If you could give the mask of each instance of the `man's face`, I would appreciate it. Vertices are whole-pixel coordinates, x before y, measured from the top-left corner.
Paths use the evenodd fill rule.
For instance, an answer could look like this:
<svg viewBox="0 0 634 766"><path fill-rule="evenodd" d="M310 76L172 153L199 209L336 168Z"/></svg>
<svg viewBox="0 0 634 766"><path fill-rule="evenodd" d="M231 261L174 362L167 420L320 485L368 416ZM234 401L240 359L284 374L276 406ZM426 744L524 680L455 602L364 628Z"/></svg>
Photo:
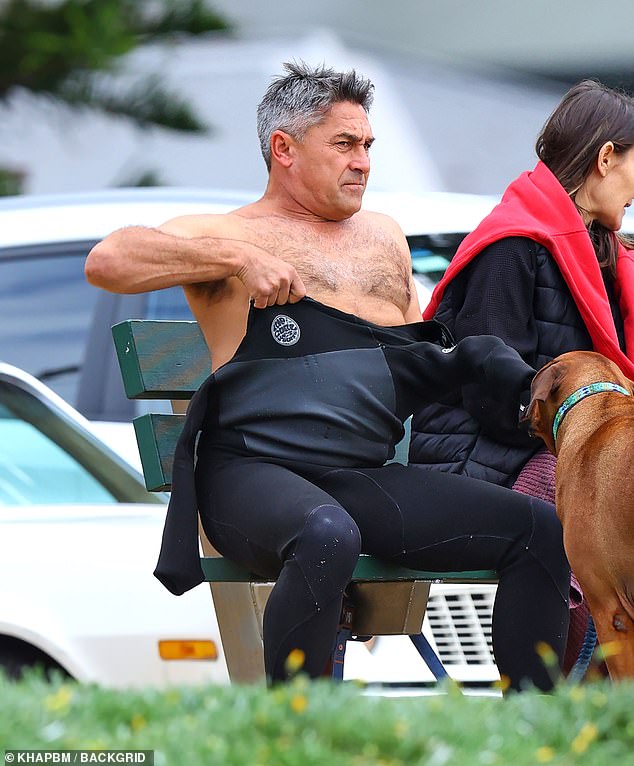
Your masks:
<svg viewBox="0 0 634 766"><path fill-rule="evenodd" d="M327 220L337 221L349 218L360 209L370 170L369 149L374 139L366 113L361 105L348 102L335 103L321 122L308 130L302 140L294 142L294 157L288 190L297 202L312 214Z"/></svg>

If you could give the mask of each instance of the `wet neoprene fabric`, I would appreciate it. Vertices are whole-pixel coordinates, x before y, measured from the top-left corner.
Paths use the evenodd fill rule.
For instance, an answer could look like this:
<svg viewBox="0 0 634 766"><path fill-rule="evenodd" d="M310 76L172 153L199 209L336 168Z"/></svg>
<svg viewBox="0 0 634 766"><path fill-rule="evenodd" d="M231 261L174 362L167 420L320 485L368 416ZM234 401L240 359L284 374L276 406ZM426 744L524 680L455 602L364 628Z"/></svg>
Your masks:
<svg viewBox="0 0 634 766"><path fill-rule="evenodd" d="M202 432L207 451L243 458L262 458L284 465L353 468L379 467L394 456L394 448L403 435L403 421L423 403L433 401L450 388L478 382L500 392L500 407L496 415L497 424L508 428L516 419L521 394L529 388L534 372L515 351L493 336L468 337L456 345L443 324L432 321L383 328L305 297L299 303L251 310L246 334L234 357L206 380L190 402L187 418L175 452L172 489L156 576L172 592L179 595L204 580L199 561L197 500L194 473L197 437Z"/></svg>

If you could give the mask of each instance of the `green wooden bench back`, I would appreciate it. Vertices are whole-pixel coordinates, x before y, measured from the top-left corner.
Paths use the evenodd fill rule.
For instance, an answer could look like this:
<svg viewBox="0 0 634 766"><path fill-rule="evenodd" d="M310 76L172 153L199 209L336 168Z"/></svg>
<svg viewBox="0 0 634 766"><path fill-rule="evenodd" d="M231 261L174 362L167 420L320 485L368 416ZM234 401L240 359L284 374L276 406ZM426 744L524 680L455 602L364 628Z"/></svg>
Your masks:
<svg viewBox="0 0 634 766"><path fill-rule="evenodd" d="M210 355L197 322L178 320L127 320L112 327L113 336L127 396L132 399L188 400L211 372ZM134 423L147 489L151 491L168 491L171 487L172 465L175 446L183 425L184 415L150 413L134 418ZM498 578L494 571L451 572L421 572L397 566L363 555L355 569L354 580L371 581L425 580L494 581ZM201 561L207 580L217 582L246 582L254 579L251 574L226 559L205 557ZM395 459L406 462L407 434Z"/></svg>
<svg viewBox="0 0 634 766"><path fill-rule="evenodd" d="M112 331L126 394L131 399L188 400L212 371L209 352L197 323L193 321L145 320L128 320L113 326ZM139 416L133 420L146 484L148 491L167 491L171 488L172 465L175 446L183 425L184 415L151 413Z"/></svg>
<svg viewBox="0 0 634 766"><path fill-rule="evenodd" d="M198 325L196 321L144 320L127 320L114 326L112 331L126 393L129 399L175 399L188 400L211 372L210 354Z"/></svg>

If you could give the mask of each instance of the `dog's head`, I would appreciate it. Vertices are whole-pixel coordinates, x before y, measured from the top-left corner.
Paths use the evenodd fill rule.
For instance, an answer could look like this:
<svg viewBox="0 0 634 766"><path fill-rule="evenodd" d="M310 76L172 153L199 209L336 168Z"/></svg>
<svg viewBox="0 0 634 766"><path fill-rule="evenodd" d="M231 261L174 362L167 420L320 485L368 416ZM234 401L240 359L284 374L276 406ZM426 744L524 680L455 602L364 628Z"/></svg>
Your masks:
<svg viewBox="0 0 634 766"><path fill-rule="evenodd" d="M552 431L554 418L559 408L568 396L581 387L597 381L607 381L616 383L627 389L630 393L634 393L634 383L625 377L616 364L597 352L575 351L558 356L539 370L532 381L530 402L520 421L521 425L527 428L531 435L541 438L552 453L557 454Z"/></svg>
<svg viewBox="0 0 634 766"><path fill-rule="evenodd" d="M565 363L557 358L540 369L533 379L531 386L531 397L530 402L520 421L520 425L526 428L531 436L542 438L547 448L556 455L555 445L552 433L552 424L558 407L561 402L557 403L557 394L561 386L561 382L565 376Z"/></svg>

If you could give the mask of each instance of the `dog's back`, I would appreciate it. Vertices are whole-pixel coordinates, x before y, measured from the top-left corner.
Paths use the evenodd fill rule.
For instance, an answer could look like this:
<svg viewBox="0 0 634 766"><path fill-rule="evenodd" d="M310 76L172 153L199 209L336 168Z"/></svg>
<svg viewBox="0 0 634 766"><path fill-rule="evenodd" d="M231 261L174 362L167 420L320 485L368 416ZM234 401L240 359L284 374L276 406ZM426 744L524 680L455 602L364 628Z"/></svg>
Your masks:
<svg viewBox="0 0 634 766"><path fill-rule="evenodd" d="M581 584L594 618L601 644L614 645L618 651L606 661L613 677L634 677L634 479L631 474L634 456L634 386L611 361L593 352L571 352L555 359L538 373L533 384L530 417L533 429L557 455L556 484L556 507L564 529L564 543L571 566Z"/></svg>

